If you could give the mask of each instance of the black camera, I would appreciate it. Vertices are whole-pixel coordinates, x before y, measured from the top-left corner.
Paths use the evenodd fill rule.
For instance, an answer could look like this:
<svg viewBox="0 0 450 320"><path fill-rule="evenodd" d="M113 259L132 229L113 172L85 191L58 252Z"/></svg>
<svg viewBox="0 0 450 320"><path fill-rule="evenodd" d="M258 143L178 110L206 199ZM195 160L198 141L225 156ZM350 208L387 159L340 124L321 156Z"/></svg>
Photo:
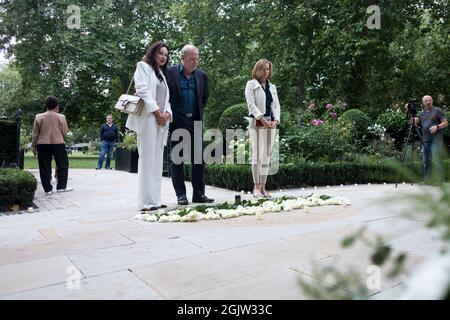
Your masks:
<svg viewBox="0 0 450 320"><path fill-rule="evenodd" d="M407 105L407 119L409 119L412 117L417 117L417 112L419 104L418 99L414 98L409 101Z"/></svg>

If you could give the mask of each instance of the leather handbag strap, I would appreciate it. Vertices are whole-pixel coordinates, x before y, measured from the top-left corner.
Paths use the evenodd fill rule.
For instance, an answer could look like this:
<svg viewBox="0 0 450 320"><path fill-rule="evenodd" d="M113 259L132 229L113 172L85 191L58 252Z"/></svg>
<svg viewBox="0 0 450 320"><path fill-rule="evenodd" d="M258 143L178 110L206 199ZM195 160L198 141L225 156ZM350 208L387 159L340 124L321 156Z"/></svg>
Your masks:
<svg viewBox="0 0 450 320"><path fill-rule="evenodd" d="M133 76L131 81L128 87L126 94L129 94L129 92L133 83L134 83L134 76Z"/></svg>

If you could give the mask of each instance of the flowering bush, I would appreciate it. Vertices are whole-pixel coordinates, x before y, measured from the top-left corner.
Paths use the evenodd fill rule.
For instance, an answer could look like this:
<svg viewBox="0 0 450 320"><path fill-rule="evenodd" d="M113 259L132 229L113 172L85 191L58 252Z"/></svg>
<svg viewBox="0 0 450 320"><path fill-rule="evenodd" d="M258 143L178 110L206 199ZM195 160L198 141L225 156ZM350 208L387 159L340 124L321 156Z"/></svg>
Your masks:
<svg viewBox="0 0 450 320"><path fill-rule="evenodd" d="M324 124L326 122L321 119L313 119L311 122L312 125L316 126L320 126Z"/></svg>
<svg viewBox="0 0 450 320"><path fill-rule="evenodd" d="M406 137L409 125L404 113L400 110L396 111L389 110L379 115L376 121L379 125L385 128L388 135L394 139L395 146L400 149L403 144Z"/></svg>
<svg viewBox="0 0 450 320"><path fill-rule="evenodd" d="M368 128L372 123L371 118L365 113L357 109L351 109L344 112L339 118L338 123L340 128L342 128L345 134L345 138L349 141L348 142L359 147L366 146L368 141L367 132Z"/></svg>
<svg viewBox="0 0 450 320"><path fill-rule="evenodd" d="M239 139L235 138L230 141L228 146L227 159L226 158L227 163L238 163L240 164L249 163L251 156L250 140L248 136L244 139Z"/></svg>
<svg viewBox="0 0 450 320"><path fill-rule="evenodd" d="M379 124L375 123L374 125L368 127L367 129L369 134L371 134L383 141L386 137L386 128L385 128Z"/></svg>
<svg viewBox="0 0 450 320"><path fill-rule="evenodd" d="M285 137L290 148L290 157L300 158L311 161L330 161L345 160L347 154L353 152L353 147L346 142L343 130L334 124L329 124L325 125L317 125L307 126L299 129L295 135L287 136Z"/></svg>
<svg viewBox="0 0 450 320"><path fill-rule="evenodd" d="M311 124L315 126L320 126L334 120L338 118L339 112L345 109L345 104L339 101L334 105L330 102L325 103L321 106L317 104L312 100L308 105L305 111L300 115L301 123L306 124Z"/></svg>

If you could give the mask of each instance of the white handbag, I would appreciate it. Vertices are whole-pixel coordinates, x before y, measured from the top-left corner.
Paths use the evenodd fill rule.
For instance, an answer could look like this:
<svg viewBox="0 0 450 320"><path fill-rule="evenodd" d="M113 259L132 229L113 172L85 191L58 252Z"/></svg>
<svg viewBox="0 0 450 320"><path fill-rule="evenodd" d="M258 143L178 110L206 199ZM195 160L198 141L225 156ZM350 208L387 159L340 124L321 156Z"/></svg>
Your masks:
<svg viewBox="0 0 450 320"><path fill-rule="evenodd" d="M137 116L141 115L145 103L143 99L135 95L133 95L129 94L129 91L134 81L134 78L133 78L127 90L126 94L122 94L119 99L114 108L124 113L129 114L137 115Z"/></svg>

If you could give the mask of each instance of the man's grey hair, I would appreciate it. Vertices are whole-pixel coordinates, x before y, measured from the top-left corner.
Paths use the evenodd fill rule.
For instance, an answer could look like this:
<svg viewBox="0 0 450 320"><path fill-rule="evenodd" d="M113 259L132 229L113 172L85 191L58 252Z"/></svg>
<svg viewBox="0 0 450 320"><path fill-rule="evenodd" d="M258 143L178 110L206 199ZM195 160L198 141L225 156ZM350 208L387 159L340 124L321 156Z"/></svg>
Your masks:
<svg viewBox="0 0 450 320"><path fill-rule="evenodd" d="M191 44L188 44L184 46L181 50L181 60L184 57L187 52L195 51L199 51L198 48Z"/></svg>

